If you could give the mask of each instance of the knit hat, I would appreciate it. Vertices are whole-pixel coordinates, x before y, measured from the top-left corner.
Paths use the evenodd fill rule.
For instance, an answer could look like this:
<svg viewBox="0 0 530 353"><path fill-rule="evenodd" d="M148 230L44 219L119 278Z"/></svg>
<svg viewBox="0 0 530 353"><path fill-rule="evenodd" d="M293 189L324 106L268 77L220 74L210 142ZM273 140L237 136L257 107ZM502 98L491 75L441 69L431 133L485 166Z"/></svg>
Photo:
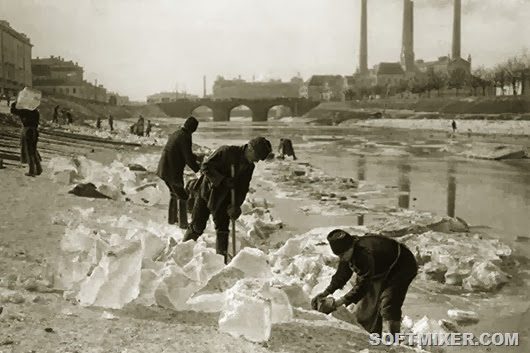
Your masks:
<svg viewBox="0 0 530 353"><path fill-rule="evenodd" d="M195 132L199 124L196 118L192 116L189 116L185 121L183 126L185 130L186 130L192 133Z"/></svg>
<svg viewBox="0 0 530 353"><path fill-rule="evenodd" d="M332 251L335 255L339 255L343 253L349 249L353 245L354 241L354 237L348 233L340 229L335 229L328 234L327 239L330 245Z"/></svg>
<svg viewBox="0 0 530 353"><path fill-rule="evenodd" d="M266 138L262 137L256 137L249 141L249 145L252 146L252 147L256 154L256 157L262 161L266 159L268 155L272 152L272 148L271 144Z"/></svg>

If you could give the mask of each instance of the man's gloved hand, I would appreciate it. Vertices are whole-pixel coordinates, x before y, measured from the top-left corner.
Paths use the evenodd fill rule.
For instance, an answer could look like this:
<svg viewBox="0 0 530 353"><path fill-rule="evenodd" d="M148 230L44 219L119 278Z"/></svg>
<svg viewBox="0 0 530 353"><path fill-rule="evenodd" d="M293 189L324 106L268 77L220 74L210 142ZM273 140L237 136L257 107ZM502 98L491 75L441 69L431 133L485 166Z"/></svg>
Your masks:
<svg viewBox="0 0 530 353"><path fill-rule="evenodd" d="M230 219L235 220L241 215L241 211L242 212L240 207L232 206L228 208L228 214L230 218Z"/></svg>
<svg viewBox="0 0 530 353"><path fill-rule="evenodd" d="M222 184L226 187L227 187L231 189L235 187L235 179L231 177L226 177L222 180Z"/></svg>
<svg viewBox="0 0 530 353"><path fill-rule="evenodd" d="M335 311L338 307L334 298L332 297L327 297L322 299L319 303L318 311L323 313L325 314L329 314Z"/></svg>
<svg viewBox="0 0 530 353"><path fill-rule="evenodd" d="M311 301L311 305L312 309L317 310L318 310L319 302L325 298L329 295L327 292L323 292L321 293L316 295Z"/></svg>

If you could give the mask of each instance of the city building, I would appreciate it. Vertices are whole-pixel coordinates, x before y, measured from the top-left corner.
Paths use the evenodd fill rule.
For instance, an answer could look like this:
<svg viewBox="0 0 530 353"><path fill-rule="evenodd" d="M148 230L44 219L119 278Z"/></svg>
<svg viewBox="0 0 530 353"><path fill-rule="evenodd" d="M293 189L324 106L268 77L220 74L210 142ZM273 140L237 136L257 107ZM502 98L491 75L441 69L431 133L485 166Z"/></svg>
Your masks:
<svg viewBox="0 0 530 353"><path fill-rule="evenodd" d="M32 45L28 37L23 33L18 32L9 25L8 21L0 20L0 93L12 96L16 95L18 91L22 89L26 86L32 87L32 78L31 57Z"/></svg>
<svg viewBox="0 0 530 353"><path fill-rule="evenodd" d="M239 98L250 99L288 97L296 98L301 97L305 92L303 79L299 77L294 77L288 82L284 82L280 80L272 80L264 82L248 82L240 78L231 80L224 79L222 76L219 76L214 83L213 88L213 98L222 99Z"/></svg>
<svg viewBox="0 0 530 353"><path fill-rule="evenodd" d="M37 58L32 60L33 82L33 87L47 94L56 95L62 95L74 97L82 99L108 103L107 90L101 85L93 84L83 79L84 70L77 62L67 61L61 57L52 56L48 58Z"/></svg>
<svg viewBox="0 0 530 353"><path fill-rule="evenodd" d="M343 101L345 97L344 93L348 87L347 83L347 79L343 76L339 75L313 75L308 82L308 98L312 100L329 101Z"/></svg>
<svg viewBox="0 0 530 353"><path fill-rule="evenodd" d="M406 74L400 62L383 62L377 65L376 65L374 69L375 73L375 84L380 86L395 85L399 84L401 80L406 78Z"/></svg>
<svg viewBox="0 0 530 353"><path fill-rule="evenodd" d="M186 98L191 99L195 99L200 98L196 95L194 95L184 92L180 92L174 91L176 92L161 92L157 93L147 96L147 103L155 104L158 103L165 103L174 101L177 99L181 99Z"/></svg>
<svg viewBox="0 0 530 353"><path fill-rule="evenodd" d="M367 87L375 85L380 85L395 84L399 82L403 79L409 80L417 75L421 75L431 71L447 75L456 70L460 70L469 75L471 71L471 56L466 60L461 57L461 0L454 0L453 11L452 50L451 56L440 56L438 60L432 61L416 60L414 52L414 1L410 0L403 0L403 19L401 51L400 61L398 63L390 62L383 62L375 65L373 69L368 69L367 59L368 55L367 39L368 35L367 18L367 4L368 0L361 0L361 29L359 66L354 77L352 88Z"/></svg>
<svg viewBox="0 0 530 353"><path fill-rule="evenodd" d="M127 96L122 96L115 92L107 92L107 102L112 105L122 106L123 105L128 105L129 103L129 97Z"/></svg>

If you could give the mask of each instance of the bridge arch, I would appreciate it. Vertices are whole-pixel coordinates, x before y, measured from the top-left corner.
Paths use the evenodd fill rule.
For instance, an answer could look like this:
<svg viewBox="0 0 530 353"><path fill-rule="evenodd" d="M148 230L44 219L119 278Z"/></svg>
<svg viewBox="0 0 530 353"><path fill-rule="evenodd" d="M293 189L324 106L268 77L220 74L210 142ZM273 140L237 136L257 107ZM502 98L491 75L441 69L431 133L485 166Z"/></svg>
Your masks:
<svg viewBox="0 0 530 353"><path fill-rule="evenodd" d="M190 115L194 115L193 116L202 120L213 120L214 116L214 109L208 105L206 104L201 104L191 110Z"/></svg>
<svg viewBox="0 0 530 353"><path fill-rule="evenodd" d="M267 116L267 120L272 119L278 119L284 117L292 117L293 115L292 109L290 105L286 104L280 104L273 105L269 107L268 106Z"/></svg>
<svg viewBox="0 0 530 353"><path fill-rule="evenodd" d="M248 121L253 121L254 111L250 105L245 104L241 102L237 102L237 104L232 105L228 110L228 114L229 120Z"/></svg>

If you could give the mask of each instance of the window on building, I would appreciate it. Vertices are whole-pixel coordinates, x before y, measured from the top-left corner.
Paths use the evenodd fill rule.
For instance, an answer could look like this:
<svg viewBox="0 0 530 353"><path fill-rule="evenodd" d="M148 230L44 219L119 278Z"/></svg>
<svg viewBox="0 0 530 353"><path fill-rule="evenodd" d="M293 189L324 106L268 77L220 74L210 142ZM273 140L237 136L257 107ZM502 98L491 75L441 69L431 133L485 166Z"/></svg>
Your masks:
<svg viewBox="0 0 530 353"><path fill-rule="evenodd" d="M73 88L73 94L76 94L76 88Z"/></svg>

